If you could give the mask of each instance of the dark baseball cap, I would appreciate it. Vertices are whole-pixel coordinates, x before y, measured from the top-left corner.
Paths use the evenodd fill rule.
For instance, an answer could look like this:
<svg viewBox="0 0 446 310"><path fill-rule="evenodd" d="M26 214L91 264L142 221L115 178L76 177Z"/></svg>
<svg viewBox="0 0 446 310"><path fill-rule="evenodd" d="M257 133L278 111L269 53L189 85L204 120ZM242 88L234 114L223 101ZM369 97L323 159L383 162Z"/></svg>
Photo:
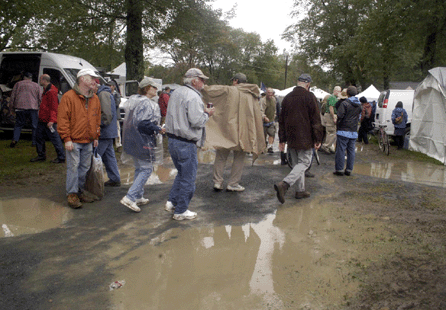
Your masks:
<svg viewBox="0 0 446 310"><path fill-rule="evenodd" d="M245 74L241 73L236 73L232 79L230 80L238 80L239 83L245 83L247 82L247 78Z"/></svg>
<svg viewBox="0 0 446 310"><path fill-rule="evenodd" d="M298 79L298 81L299 81L303 82L308 83L312 82L312 79L310 75L308 74L301 74Z"/></svg>

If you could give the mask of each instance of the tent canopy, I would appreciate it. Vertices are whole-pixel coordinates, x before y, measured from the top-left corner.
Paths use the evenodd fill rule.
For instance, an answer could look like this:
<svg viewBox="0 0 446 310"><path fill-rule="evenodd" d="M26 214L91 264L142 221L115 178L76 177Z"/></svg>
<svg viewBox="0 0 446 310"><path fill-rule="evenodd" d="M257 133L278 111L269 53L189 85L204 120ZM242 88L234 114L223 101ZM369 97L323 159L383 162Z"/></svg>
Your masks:
<svg viewBox="0 0 446 310"><path fill-rule="evenodd" d="M440 161L446 165L446 97L446 67L438 67L428 71L428 75L417 88L414 95L414 100L410 139L409 144L409 149L423 153Z"/></svg>
<svg viewBox="0 0 446 310"><path fill-rule="evenodd" d="M367 89L355 96L358 98L364 97L366 98L368 102L377 101L379 101L378 100L380 93L376 88L374 85L370 85Z"/></svg>
<svg viewBox="0 0 446 310"><path fill-rule="evenodd" d="M325 90L320 89L315 86L310 88L310 91L314 93L314 94L318 100L322 100L326 95L330 95L329 93L324 91ZM293 90L296 86L293 86L289 88L283 90L277 91L274 93L279 97L284 97Z"/></svg>

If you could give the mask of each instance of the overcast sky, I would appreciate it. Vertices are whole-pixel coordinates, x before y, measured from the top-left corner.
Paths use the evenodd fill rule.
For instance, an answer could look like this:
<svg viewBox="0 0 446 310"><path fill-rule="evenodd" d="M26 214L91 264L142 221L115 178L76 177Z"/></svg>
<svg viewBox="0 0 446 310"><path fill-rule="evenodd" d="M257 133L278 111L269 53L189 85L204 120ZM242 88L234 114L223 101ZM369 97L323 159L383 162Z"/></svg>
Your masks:
<svg viewBox="0 0 446 310"><path fill-rule="evenodd" d="M294 0L281 0L269 1L247 0L215 0L212 7L229 11L237 2L236 14L237 16L229 21L229 25L234 28L241 28L246 32L255 32L259 34L263 42L269 39L273 39L279 50L281 54L284 48L290 51L291 47L289 43L280 39L281 34L282 34L287 26L293 24L293 19L288 15L291 11Z"/></svg>

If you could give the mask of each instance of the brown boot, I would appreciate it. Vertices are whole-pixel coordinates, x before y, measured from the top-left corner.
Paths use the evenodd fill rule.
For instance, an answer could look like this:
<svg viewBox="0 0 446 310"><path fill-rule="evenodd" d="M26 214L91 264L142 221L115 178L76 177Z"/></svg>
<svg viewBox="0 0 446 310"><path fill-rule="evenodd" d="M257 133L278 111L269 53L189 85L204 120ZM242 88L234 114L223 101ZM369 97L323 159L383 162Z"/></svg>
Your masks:
<svg viewBox="0 0 446 310"><path fill-rule="evenodd" d="M297 199L301 199L310 197L310 193L306 191L298 192L296 190L295 197Z"/></svg>
<svg viewBox="0 0 446 310"><path fill-rule="evenodd" d="M281 201L282 205L285 201L285 195L289 187L290 187L289 184L283 181L280 182L274 185L274 189L275 189L277 193L277 197L280 203Z"/></svg>
<svg viewBox="0 0 446 310"><path fill-rule="evenodd" d="M82 192L79 196L80 201L86 203L91 203L95 201L100 199L96 199L97 196L90 193L84 192Z"/></svg>
<svg viewBox="0 0 446 310"><path fill-rule="evenodd" d="M69 194L67 198L68 204L71 208L75 209L83 207L82 206L82 204L77 194Z"/></svg>

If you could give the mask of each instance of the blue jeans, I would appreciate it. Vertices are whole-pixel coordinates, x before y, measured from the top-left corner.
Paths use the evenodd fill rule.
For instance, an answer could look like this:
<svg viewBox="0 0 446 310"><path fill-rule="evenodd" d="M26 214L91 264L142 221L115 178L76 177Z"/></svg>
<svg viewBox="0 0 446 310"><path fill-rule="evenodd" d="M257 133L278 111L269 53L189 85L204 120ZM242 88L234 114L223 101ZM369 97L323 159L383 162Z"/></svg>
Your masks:
<svg viewBox="0 0 446 310"><path fill-rule="evenodd" d="M345 171L352 172L354 164L355 158L355 145L356 139L352 139L337 135L337 139L335 159L335 167L336 171L340 172L344 171L345 157L345 153L347 150L347 163Z"/></svg>
<svg viewBox="0 0 446 310"><path fill-rule="evenodd" d="M135 157L133 157L134 162L135 172L134 181L132 185L129 189L126 195L130 200L134 202L138 199L142 198L144 193L144 187L153 170L153 166L151 162L146 160L142 160Z"/></svg>
<svg viewBox="0 0 446 310"><path fill-rule="evenodd" d="M86 179L86 175L91 165L92 157L93 143L73 143L73 151L66 151L67 176L66 181L66 190L67 194L76 194L81 193L84 187Z"/></svg>
<svg viewBox="0 0 446 310"><path fill-rule="evenodd" d="M18 142L20 138L22 128L25 126L28 118L31 118L32 130L32 144L36 144L36 131L38 123L38 110L37 110L27 109L29 110L16 111L16 117L14 129L13 134L13 141L14 141Z"/></svg>
<svg viewBox="0 0 446 310"><path fill-rule="evenodd" d="M47 125L47 123L43 122L39 122L37 127L36 136L36 149L38 156L46 158L46 152L45 137L48 137L54 146L57 154L57 158L60 160L65 160L65 153L62 141L57 131L57 125L55 122L53 125L54 132L51 132Z"/></svg>
<svg viewBox="0 0 446 310"><path fill-rule="evenodd" d="M115 156L115 152L113 147L114 139L110 138L111 139L100 139L99 141L97 150L102 159L104 165L109 179L113 182L120 183L120 175L118 166L117 161Z"/></svg>
<svg viewBox="0 0 446 310"><path fill-rule="evenodd" d="M178 140L173 138L168 138L168 146L170 155L175 166L178 171L178 173L175 179L169 195L169 199L175 207L175 214L180 214L186 211L193 196L195 191L195 183L198 163L197 154L197 146L193 143Z"/></svg>

